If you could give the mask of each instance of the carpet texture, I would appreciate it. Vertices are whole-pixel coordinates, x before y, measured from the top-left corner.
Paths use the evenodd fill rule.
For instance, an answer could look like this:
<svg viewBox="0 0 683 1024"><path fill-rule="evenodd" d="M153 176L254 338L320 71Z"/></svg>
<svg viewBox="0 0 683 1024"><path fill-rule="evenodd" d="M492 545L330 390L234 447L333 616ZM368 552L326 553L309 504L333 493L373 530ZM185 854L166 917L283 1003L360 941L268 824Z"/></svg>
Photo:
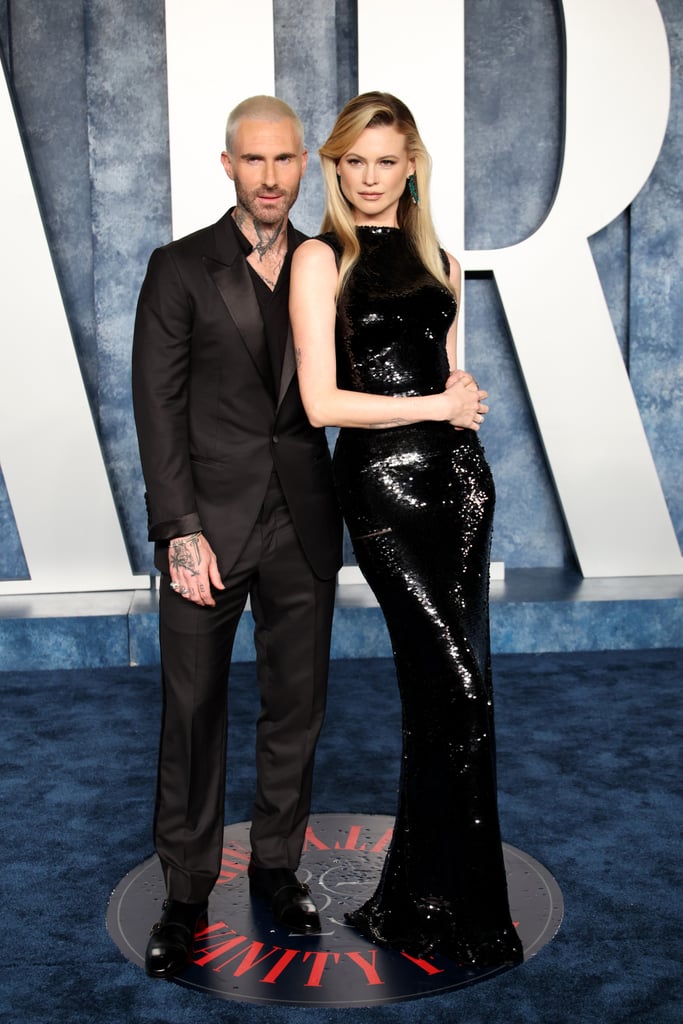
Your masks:
<svg viewBox="0 0 683 1024"><path fill-rule="evenodd" d="M494 660L501 818L505 840L541 861L555 876L563 892L566 915L558 936L527 964L484 983L437 997L364 1009L309 1009L222 1001L172 984L152 981L120 955L105 929L108 894L126 873L153 852L150 833L160 704L157 670L147 668L1 673L0 896L3 918L0 970L0 1021L54 1024L222 1024L357 1022L453 1024L676 1024L683 1015L681 889L681 722L683 650L498 656ZM383 659L333 662L328 714L319 750L313 806L315 811L394 814L401 722L392 663ZM227 820L248 820L253 787L253 726L257 705L253 664L234 665L231 682Z"/></svg>

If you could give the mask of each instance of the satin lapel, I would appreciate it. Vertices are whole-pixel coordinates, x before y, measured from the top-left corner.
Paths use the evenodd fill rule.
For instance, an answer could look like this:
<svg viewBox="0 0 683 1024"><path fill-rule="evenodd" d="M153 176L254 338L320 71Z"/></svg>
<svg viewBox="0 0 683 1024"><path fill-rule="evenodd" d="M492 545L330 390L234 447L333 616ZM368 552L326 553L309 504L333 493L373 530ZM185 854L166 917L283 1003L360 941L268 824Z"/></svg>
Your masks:
<svg viewBox="0 0 683 1024"><path fill-rule="evenodd" d="M236 259L229 266L205 256L205 264L248 350L261 377L268 383L271 376L270 362L267 347L265 333L260 310L245 259Z"/></svg>
<svg viewBox="0 0 683 1024"><path fill-rule="evenodd" d="M289 325L283 360L277 404L277 409L279 410L296 371L296 362L291 325ZM288 246L292 252L305 240L307 236L296 230L290 222L288 226Z"/></svg>
<svg viewBox="0 0 683 1024"><path fill-rule="evenodd" d="M280 381L280 386L277 403L277 409L279 409L294 376L296 369L296 364L292 332L290 325L288 332L283 359L282 371Z"/></svg>

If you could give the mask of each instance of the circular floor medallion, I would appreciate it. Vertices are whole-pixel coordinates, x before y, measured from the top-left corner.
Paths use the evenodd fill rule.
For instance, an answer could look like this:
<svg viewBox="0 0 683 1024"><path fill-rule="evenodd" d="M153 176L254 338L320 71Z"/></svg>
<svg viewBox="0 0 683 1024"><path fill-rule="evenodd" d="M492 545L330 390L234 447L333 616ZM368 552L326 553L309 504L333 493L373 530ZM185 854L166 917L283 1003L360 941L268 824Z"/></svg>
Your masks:
<svg viewBox="0 0 683 1024"><path fill-rule="evenodd" d="M326 1007L365 1006L437 994L500 974L500 969L478 970L463 968L440 956L420 960L370 944L344 922L344 912L360 905L375 889L392 830L393 817L340 814L312 815L298 878L308 883L321 914L324 934L316 936L293 935L274 925L266 909L250 899L246 872L249 856L249 822L236 823L225 827L222 873L210 899L208 927L196 937L193 961L175 980L181 985L202 990L219 998L254 1002ZM563 905L561 893L552 875L529 855L505 843L504 850L512 915L528 959L553 938L562 921ZM165 891L159 861L155 855L133 869L112 892L107 915L107 929L120 950L131 961L142 966L150 928L160 915Z"/></svg>

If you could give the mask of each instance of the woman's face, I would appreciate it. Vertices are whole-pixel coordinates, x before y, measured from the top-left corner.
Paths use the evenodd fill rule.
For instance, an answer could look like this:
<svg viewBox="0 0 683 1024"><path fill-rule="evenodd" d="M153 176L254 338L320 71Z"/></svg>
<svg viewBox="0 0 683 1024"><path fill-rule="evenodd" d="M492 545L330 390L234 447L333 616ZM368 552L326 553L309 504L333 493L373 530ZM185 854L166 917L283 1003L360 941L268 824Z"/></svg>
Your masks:
<svg viewBox="0 0 683 1024"><path fill-rule="evenodd" d="M407 177L414 172L415 162L407 154L405 137L394 126L378 126L365 129L350 148L337 162L337 172L340 176L342 193L352 206L356 223L383 226L398 226L397 215L398 203L405 189Z"/></svg>

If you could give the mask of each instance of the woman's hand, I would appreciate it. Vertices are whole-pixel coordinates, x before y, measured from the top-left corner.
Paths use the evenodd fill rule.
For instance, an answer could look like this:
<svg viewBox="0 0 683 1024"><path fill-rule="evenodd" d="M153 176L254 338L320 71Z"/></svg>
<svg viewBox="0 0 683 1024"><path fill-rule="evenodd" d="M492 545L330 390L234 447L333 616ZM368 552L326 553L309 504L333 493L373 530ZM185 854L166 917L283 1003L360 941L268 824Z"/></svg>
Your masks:
<svg viewBox="0 0 683 1024"><path fill-rule="evenodd" d="M480 388L471 374L461 370L454 370L448 377L444 394L447 402L445 419L453 426L460 429L466 429L479 430L489 409L483 400L488 397L488 393Z"/></svg>

